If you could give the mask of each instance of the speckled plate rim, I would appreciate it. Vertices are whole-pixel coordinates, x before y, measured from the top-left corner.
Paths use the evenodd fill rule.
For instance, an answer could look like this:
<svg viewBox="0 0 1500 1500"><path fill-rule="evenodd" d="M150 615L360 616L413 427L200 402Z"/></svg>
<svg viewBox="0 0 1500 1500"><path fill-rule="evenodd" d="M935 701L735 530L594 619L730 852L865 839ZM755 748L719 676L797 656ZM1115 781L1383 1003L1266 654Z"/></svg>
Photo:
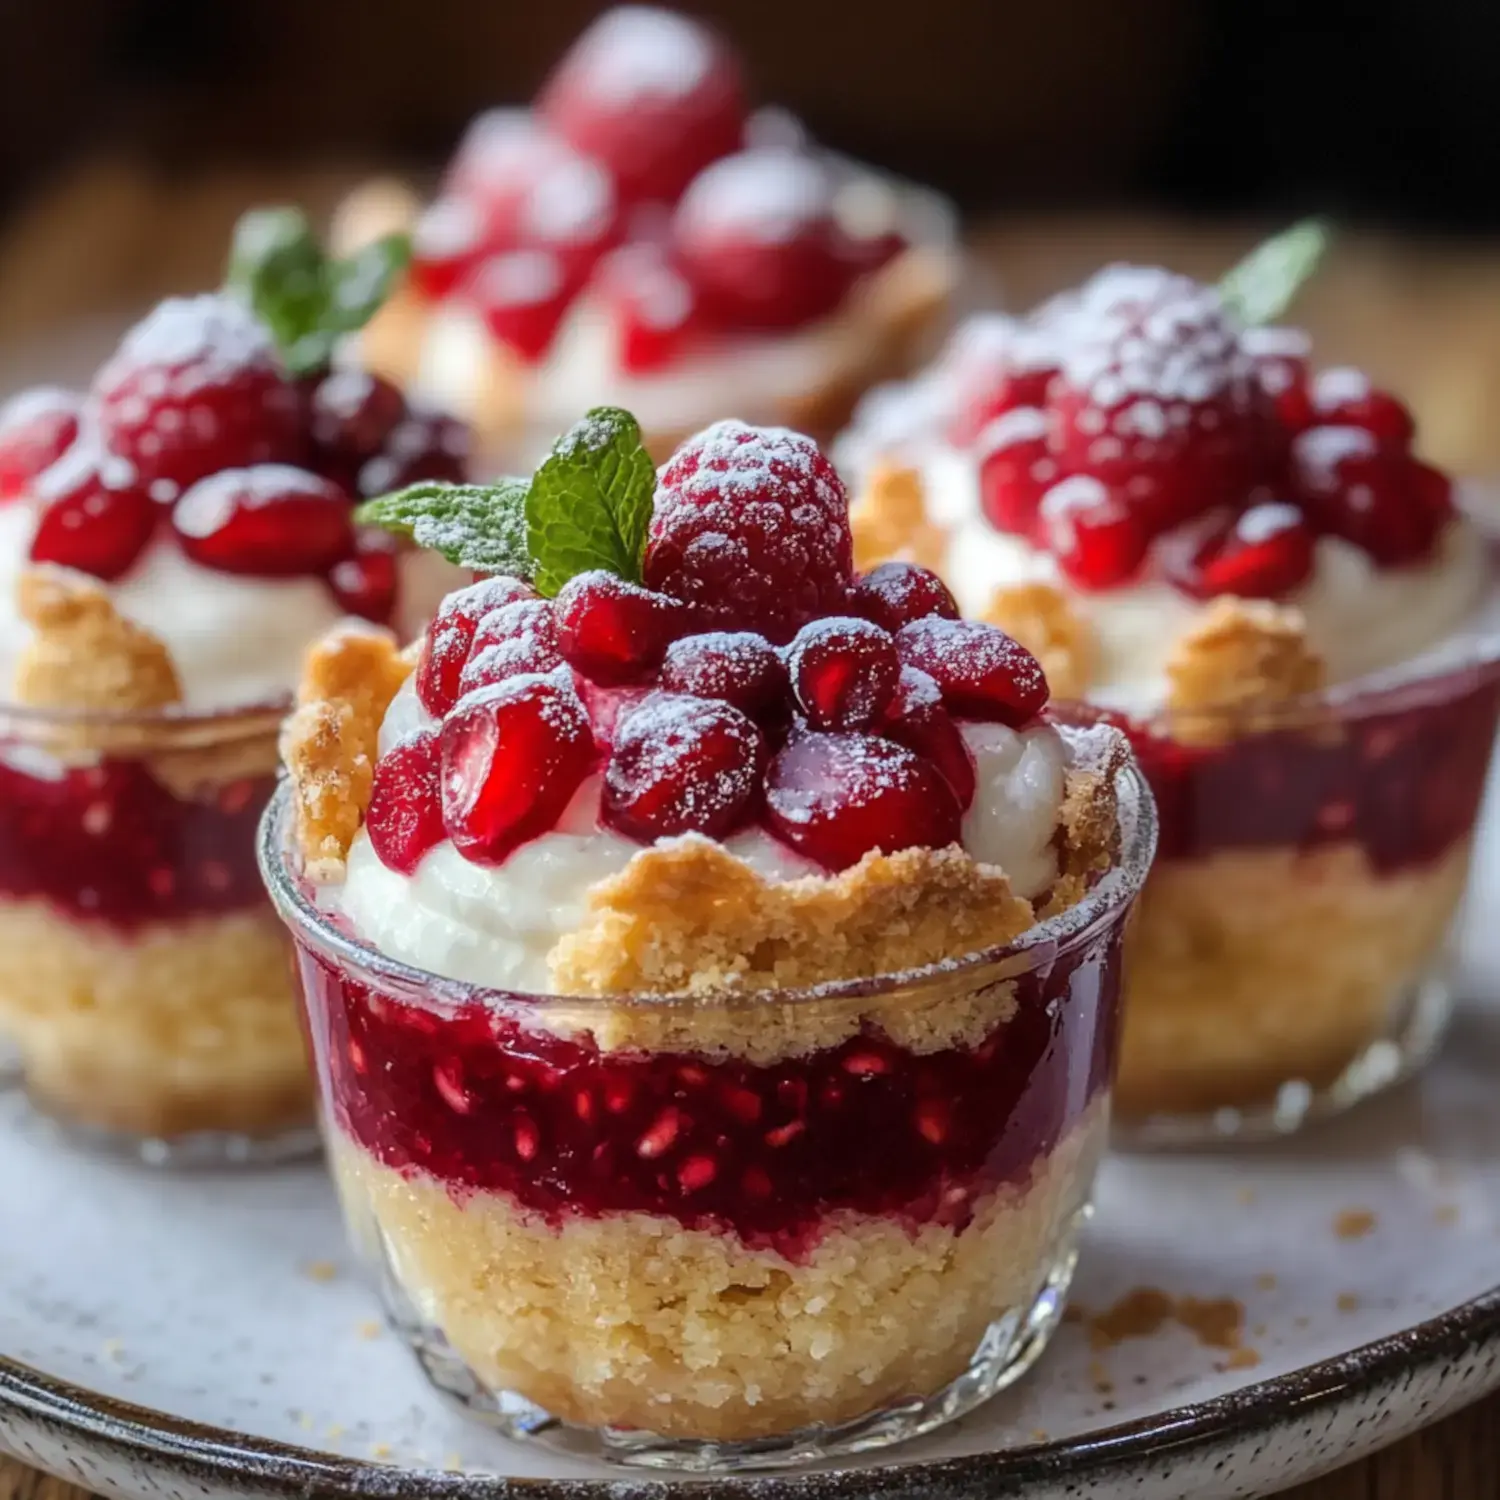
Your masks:
<svg viewBox="0 0 1500 1500"><path fill-rule="evenodd" d="M1337 1357L1220 1396L1072 1438L955 1458L779 1475L705 1478L638 1474L582 1479L517 1478L381 1465L193 1423L89 1391L0 1356L0 1440L30 1435L63 1452L71 1449L210 1494L452 1497L457 1500L632 1500L688 1489L726 1500L841 1500L858 1496L986 1497L1016 1493L1027 1486L1101 1480L1169 1457L1181 1462L1237 1452L1237 1444L1338 1417L1347 1408L1371 1408L1354 1426L1361 1431L1332 1462L1350 1461L1500 1387L1500 1285L1452 1310ZM1418 1406L1396 1415L1378 1409L1381 1396L1431 1381L1435 1388ZM1329 1462L1317 1462L1278 1481L1288 1483L1327 1470Z"/></svg>

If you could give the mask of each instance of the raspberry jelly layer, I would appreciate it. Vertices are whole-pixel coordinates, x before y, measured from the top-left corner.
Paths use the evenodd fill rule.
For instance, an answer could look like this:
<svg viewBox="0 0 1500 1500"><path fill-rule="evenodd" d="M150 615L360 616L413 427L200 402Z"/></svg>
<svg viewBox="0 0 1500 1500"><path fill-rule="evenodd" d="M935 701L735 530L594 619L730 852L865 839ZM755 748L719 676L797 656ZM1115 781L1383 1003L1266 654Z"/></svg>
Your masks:
<svg viewBox="0 0 1500 1500"><path fill-rule="evenodd" d="M272 776L243 776L184 799L165 786L141 759L105 759L94 765L33 772L34 752L0 754L0 894L16 901L40 897L62 913L131 931L162 920L220 914L250 908L264 899L254 857L256 823L275 785Z"/></svg>
<svg viewBox="0 0 1500 1500"><path fill-rule="evenodd" d="M634 1211L668 1217L689 1228L725 1229L795 1260L809 1252L824 1217L839 1210L963 1228L982 1194L1004 1183L1021 1183L1077 1122L1112 1074L1120 977L1121 923L1065 945L1049 967L1010 980L1014 1004L980 1043L923 1052L900 1047L868 1023L835 1046L756 1063L735 1056L603 1051L586 1032L561 1036L475 1002L437 1010L379 993L303 948L299 966L329 1103L343 1132L388 1168L438 1178L460 1202L472 1192L501 1192L550 1220ZM765 1021L747 1015L745 1026L775 1025L776 1001L767 999Z"/></svg>
<svg viewBox="0 0 1500 1500"><path fill-rule="evenodd" d="M1349 842L1362 848L1376 872L1390 873L1430 864L1472 833L1481 802L1500 715L1500 682L1486 681L1446 699L1340 720L1332 716L1326 724L1248 735L1221 746L1192 746L1136 729L1130 732L1134 748L1156 796L1160 823L1159 861L1202 858L1223 850L1286 847L1305 850Z"/></svg>

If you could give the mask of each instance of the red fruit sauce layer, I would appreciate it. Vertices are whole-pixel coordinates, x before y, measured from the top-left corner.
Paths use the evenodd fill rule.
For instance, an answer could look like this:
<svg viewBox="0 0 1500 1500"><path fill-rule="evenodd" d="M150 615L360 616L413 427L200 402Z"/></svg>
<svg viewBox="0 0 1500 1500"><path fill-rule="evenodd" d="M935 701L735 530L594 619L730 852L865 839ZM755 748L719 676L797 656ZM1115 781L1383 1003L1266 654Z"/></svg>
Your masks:
<svg viewBox="0 0 1500 1500"><path fill-rule="evenodd" d="M555 1223L567 1216L645 1211L691 1227L733 1231L743 1242L799 1258L816 1243L824 1216L843 1210L963 1227L981 1196L1002 1183L1022 1184L1079 1118L1113 1072L1122 923L1070 940L1049 970L1017 980L1018 1012L977 1047L914 1055L872 1030L829 1049L767 1065L678 1054L601 1053L591 1040L529 1031L475 1003L443 1016L372 990L303 949L298 956L315 1045L328 1075L331 1100L342 1130L387 1167L439 1177L459 1200L471 1192L504 1193Z"/></svg>
<svg viewBox="0 0 1500 1500"><path fill-rule="evenodd" d="M1500 715L1500 680L1480 681L1450 699L1361 716L1320 729L1291 729L1251 735L1221 746L1193 748L1124 723L1157 800L1160 828L1157 860L1202 858L1221 850L1291 845L1303 850L1341 841L1361 844L1374 868L1385 875L1431 862L1472 832L1481 802Z"/></svg>
<svg viewBox="0 0 1500 1500"><path fill-rule="evenodd" d="M230 912L260 904L264 899L254 854L256 824L275 784L270 776L236 780L205 794L202 801L180 799L155 779L138 760L106 760L95 766L68 770L58 778L36 777L0 760L0 893L10 900L43 899L72 918L101 921L128 931L151 922Z"/></svg>

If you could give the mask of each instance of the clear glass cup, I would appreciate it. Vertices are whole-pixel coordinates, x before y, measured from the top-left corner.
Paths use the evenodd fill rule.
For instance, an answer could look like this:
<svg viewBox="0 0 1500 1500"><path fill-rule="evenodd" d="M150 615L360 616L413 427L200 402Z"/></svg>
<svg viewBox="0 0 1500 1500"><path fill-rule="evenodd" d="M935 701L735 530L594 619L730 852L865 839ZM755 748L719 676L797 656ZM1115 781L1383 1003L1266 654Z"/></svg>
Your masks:
<svg viewBox="0 0 1500 1500"><path fill-rule="evenodd" d="M207 714L67 712L0 704L0 1030L31 1101L70 1135L157 1163L198 1164L279 1159L316 1148L312 1088L281 928L256 873L254 828L275 784L278 727L284 704Z"/></svg>
<svg viewBox="0 0 1500 1500"><path fill-rule="evenodd" d="M1447 975L1451 930L1465 890L1472 845L1500 720L1500 635L1455 640L1430 661L1321 692L1273 711L1163 715L1131 728L1134 748L1156 796L1161 822L1160 850L1132 928L1116 1105L1116 1139L1127 1144L1181 1144L1282 1135L1388 1087L1418 1069L1439 1044L1454 1003Z"/></svg>
<svg viewBox="0 0 1500 1500"><path fill-rule="evenodd" d="M389 1316L437 1387L505 1433L624 1463L702 1471L778 1466L900 1442L956 1418L1023 1374L1058 1323L1107 1126L1124 926L1155 848L1155 814L1142 777L1128 764L1116 776L1124 838L1121 858L1073 910L1040 923L1013 945L917 972L755 996L567 998L484 991L394 962L342 932L300 878L283 791L266 813L259 850L267 886L294 939L330 1157L352 1241L376 1272Z"/></svg>

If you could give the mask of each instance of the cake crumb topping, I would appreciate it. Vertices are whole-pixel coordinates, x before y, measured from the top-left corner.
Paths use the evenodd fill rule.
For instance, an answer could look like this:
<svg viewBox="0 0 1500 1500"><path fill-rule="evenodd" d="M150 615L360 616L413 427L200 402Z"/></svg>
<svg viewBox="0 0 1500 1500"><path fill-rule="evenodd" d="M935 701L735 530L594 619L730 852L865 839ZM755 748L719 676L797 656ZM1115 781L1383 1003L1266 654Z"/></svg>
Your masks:
<svg viewBox="0 0 1500 1500"><path fill-rule="evenodd" d="M922 477L916 469L882 461L872 469L864 488L850 509L855 569L863 572L885 561L910 561L939 572L945 563L949 538L946 529L932 522L927 513Z"/></svg>

